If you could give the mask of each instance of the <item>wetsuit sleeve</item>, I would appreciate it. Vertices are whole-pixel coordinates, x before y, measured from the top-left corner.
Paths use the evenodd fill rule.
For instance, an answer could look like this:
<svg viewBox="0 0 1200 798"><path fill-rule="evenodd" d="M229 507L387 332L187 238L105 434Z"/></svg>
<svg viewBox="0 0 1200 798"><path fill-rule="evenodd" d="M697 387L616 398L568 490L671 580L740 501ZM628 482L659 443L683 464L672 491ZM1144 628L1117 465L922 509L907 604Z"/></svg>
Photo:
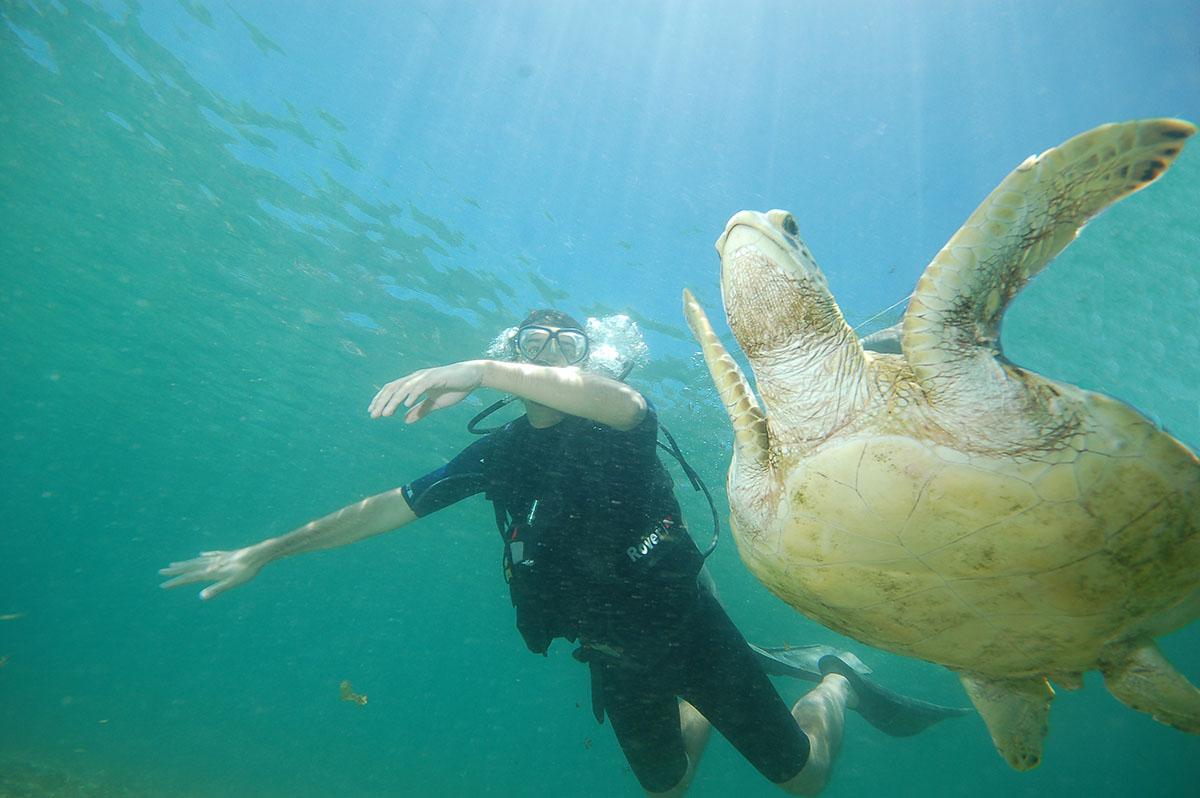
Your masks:
<svg viewBox="0 0 1200 798"><path fill-rule="evenodd" d="M403 495L416 516L423 517L472 495L482 492L486 486L484 465L490 449L491 435L468 447L447 464L402 487Z"/></svg>
<svg viewBox="0 0 1200 798"><path fill-rule="evenodd" d="M633 479L642 479L641 475L652 469L657 457L657 436L659 424L656 409L647 399L647 412L639 425L628 431L619 431L608 429L605 444L613 461L623 466L620 470Z"/></svg>

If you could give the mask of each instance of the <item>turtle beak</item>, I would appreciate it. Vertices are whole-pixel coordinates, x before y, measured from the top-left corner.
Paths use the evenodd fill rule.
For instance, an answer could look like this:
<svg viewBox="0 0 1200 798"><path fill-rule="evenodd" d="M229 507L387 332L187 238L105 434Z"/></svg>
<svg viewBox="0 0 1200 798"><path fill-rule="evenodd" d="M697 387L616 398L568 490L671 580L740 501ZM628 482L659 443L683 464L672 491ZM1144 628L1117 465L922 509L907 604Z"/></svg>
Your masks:
<svg viewBox="0 0 1200 798"><path fill-rule="evenodd" d="M716 241L715 246L718 254L723 254L731 236L738 227L744 228L739 232L744 233L769 224L769 222L764 214L754 211L743 210L737 213L728 220L723 232ZM736 235L732 244L736 246L741 244L740 235Z"/></svg>

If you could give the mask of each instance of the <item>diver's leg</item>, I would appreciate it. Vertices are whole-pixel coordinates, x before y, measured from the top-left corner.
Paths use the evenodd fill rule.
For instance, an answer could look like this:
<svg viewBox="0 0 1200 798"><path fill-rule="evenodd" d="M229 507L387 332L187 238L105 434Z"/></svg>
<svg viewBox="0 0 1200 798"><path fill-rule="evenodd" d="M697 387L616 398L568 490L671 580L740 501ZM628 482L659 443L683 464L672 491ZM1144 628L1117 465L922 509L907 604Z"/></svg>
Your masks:
<svg viewBox="0 0 1200 798"><path fill-rule="evenodd" d="M761 667L757 657L712 595L702 595L699 607L691 619L693 630L686 650L680 652L684 666L682 695L766 778L776 784L784 784L801 772L808 757L809 742Z"/></svg>
<svg viewBox="0 0 1200 798"><path fill-rule="evenodd" d="M855 696L847 679L839 674L832 673L825 676L821 683L797 702L792 710L793 718L809 739L809 759L798 774L779 785L787 793L797 795L816 795L826 786L831 775L834 762L840 750L843 736L845 710L853 706Z"/></svg>
<svg viewBox="0 0 1200 798"><path fill-rule="evenodd" d="M597 665L604 670L597 683L602 691L602 703L624 755L644 791L649 795L681 795L690 782L708 735L708 723L689 705L679 703L673 689L663 681L660 673L624 667L618 664Z"/></svg>
<svg viewBox="0 0 1200 798"><path fill-rule="evenodd" d="M693 779L701 757L706 747L711 731L711 724L698 710L687 701L681 700L679 704L680 726L685 752L687 756L687 769L680 781L672 788L664 792L645 791L648 796L675 798L685 793Z"/></svg>

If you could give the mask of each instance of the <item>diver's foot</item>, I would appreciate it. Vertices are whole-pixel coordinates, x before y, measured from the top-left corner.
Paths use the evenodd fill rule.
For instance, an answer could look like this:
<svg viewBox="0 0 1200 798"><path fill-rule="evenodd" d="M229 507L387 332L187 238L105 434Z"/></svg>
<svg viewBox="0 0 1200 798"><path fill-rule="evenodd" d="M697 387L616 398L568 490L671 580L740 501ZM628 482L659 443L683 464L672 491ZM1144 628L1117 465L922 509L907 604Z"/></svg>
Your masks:
<svg viewBox="0 0 1200 798"><path fill-rule="evenodd" d="M969 714L971 710L964 708L947 707L908 697L891 691L855 670L840 658L834 655L825 655L818 660L817 667L822 676L838 675L845 679L851 688L855 701L846 704L872 725L888 735L900 737L914 735L945 719Z"/></svg>
<svg viewBox="0 0 1200 798"><path fill-rule="evenodd" d="M841 659L834 655L825 655L818 662L818 669L823 676L828 677L832 675L839 676L845 684L846 690L846 708L851 709L858 709L861 701L862 683L857 673Z"/></svg>

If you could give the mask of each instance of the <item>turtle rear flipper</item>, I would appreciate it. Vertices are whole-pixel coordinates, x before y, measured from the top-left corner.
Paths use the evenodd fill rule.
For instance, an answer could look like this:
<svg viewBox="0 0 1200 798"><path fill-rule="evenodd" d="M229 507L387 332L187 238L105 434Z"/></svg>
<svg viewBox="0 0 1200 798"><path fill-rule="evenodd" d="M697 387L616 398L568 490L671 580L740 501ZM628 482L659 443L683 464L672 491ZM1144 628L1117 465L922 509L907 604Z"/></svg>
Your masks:
<svg viewBox="0 0 1200 798"><path fill-rule="evenodd" d="M1157 720L1192 734L1200 734L1200 691L1172 666L1152 640L1142 639L1113 649L1107 653L1101 667L1108 690L1120 701L1133 709L1151 714Z"/></svg>
<svg viewBox="0 0 1200 798"><path fill-rule="evenodd" d="M924 270L904 317L902 341L904 353L919 382L934 398L950 400L964 381L974 390L979 386L1004 383L1003 366L994 359L1000 354L999 329L1004 310L1022 288L1073 240L1084 224L1107 206L1153 182L1166 171L1196 128L1188 122L1172 119L1153 119L1101 126L1024 161L993 190Z"/></svg>
<svg viewBox="0 0 1200 798"><path fill-rule="evenodd" d="M969 696L986 723L995 746L1011 767L1019 771L1030 770L1039 764L1042 757L1043 741L1048 729L1049 706L1055 692L1044 678L1034 677L1011 679L993 679L978 674L960 673L960 679Z"/></svg>

